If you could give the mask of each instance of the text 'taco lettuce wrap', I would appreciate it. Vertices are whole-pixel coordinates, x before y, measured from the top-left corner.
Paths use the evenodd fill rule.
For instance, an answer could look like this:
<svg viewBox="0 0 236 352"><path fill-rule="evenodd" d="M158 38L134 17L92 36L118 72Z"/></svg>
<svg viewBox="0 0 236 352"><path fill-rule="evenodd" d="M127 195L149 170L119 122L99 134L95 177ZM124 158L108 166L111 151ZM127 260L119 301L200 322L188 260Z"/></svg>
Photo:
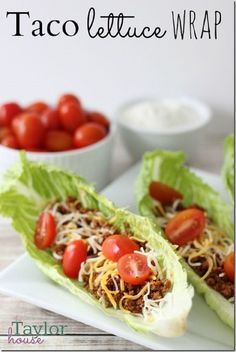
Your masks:
<svg viewBox="0 0 236 352"><path fill-rule="evenodd" d="M222 170L222 175L225 186L232 200L234 199L234 137L233 135L229 135L225 140L224 147L225 155L224 162Z"/></svg>
<svg viewBox="0 0 236 352"><path fill-rule="evenodd" d="M101 309L106 313L124 321L134 329L144 332L152 332L164 336L176 336L182 334L186 327L186 318L192 305L193 288L187 284L187 276L180 263L178 258L166 240L161 236L148 219L134 215L127 211L117 208L103 196L99 195L81 178L53 167L30 162L26 159L25 155L21 153L21 161L6 174L0 194L0 214L11 219L13 227L20 233L27 251L44 273L59 284L65 287L81 299ZM70 279L64 275L61 266L52 256L49 250L39 250L34 244L34 232L37 219L47 203L56 199L61 201L68 196L72 196L77 198L85 208L100 210L108 218L112 217L116 227L121 231L127 222L135 237L147 240L151 247L155 250L160 262L166 273L167 278L171 281L171 299L164 305L159 314L155 314L152 321L146 321L141 317L110 308L103 308L98 301L85 290L79 281Z"/></svg>
<svg viewBox="0 0 236 352"><path fill-rule="evenodd" d="M140 213L144 216L151 218L154 222L157 221L153 211L153 201L149 194L149 186L152 181L159 181L168 185L180 192L183 196L183 205L187 207L192 204L197 204L206 210L209 217L213 220L215 224L233 239L233 225L231 221L231 216L232 208L225 203L220 197L218 193L213 190L210 186L206 184L196 175L183 165L185 161L185 155L181 152L176 152L157 150L145 154L141 170L136 183L136 197ZM181 262L188 274L189 279L199 293L203 294L207 303L219 316L227 325L233 327L234 321L234 311L233 304L229 303L223 296L208 286L191 268L183 258Z"/></svg>

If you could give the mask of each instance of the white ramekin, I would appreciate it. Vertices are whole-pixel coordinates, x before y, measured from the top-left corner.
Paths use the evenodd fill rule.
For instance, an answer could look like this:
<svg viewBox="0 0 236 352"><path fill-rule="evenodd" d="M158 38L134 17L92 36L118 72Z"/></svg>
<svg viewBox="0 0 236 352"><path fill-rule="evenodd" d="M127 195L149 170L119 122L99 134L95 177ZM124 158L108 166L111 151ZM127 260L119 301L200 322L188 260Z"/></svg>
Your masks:
<svg viewBox="0 0 236 352"><path fill-rule="evenodd" d="M183 97L184 98L174 99L188 104L196 110L201 117L201 122L197 126L185 128L177 131L171 130L165 132L150 130L146 130L141 126L129 126L125 124L123 117L124 112L129 108L145 100L140 100L126 104L117 111L116 118L119 132L126 148L129 153L134 160L138 160L141 159L144 153L156 149L178 150L186 152L188 159L193 160L199 147L204 139L205 129L211 119L212 112L208 106L201 102L191 98ZM153 100L147 100L151 102Z"/></svg>
<svg viewBox="0 0 236 352"><path fill-rule="evenodd" d="M115 132L114 126L111 125L110 131L104 139L90 146L83 148L69 151L52 153L48 152L37 153L35 152L26 152L27 156L29 160L42 162L58 166L65 169L73 172L83 177L90 182L95 183L96 189L99 190L103 189L110 181L110 177L111 161L113 145L113 140ZM4 173L5 171L19 159L19 151L5 147L0 144L0 174Z"/></svg>

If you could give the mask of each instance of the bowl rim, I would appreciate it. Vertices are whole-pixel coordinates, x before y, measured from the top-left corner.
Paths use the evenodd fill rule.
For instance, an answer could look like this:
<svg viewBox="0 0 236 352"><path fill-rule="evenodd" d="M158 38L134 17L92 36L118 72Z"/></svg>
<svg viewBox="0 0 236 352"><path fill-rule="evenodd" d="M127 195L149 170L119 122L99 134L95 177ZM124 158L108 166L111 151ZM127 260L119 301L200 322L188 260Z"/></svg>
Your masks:
<svg viewBox="0 0 236 352"><path fill-rule="evenodd" d="M81 155L86 153L87 152L97 149L102 146L108 142L113 138L115 134L116 128L115 124L110 120L110 126L108 134L101 140L93 144L86 147L71 150L55 152L37 152L27 151L23 149L15 149L4 146L0 144L0 152L3 151L7 153L16 154L17 154L21 151L24 151L27 155L31 156L48 157L60 157L77 155Z"/></svg>
<svg viewBox="0 0 236 352"><path fill-rule="evenodd" d="M122 106L118 109L115 115L115 120L119 126L131 131L140 133L144 134L166 136L173 135L177 135L195 131L200 129L209 124L212 119L212 110L210 106L199 100L191 97L185 96L173 98L172 97L168 98L142 98L130 101ZM164 101L165 100L174 100L187 103L192 106L197 110L200 111L201 119L200 123L194 126L190 126L180 129L164 130L160 131L151 129L144 129L139 126L134 126L128 125L122 120L125 110L134 106L140 103Z"/></svg>

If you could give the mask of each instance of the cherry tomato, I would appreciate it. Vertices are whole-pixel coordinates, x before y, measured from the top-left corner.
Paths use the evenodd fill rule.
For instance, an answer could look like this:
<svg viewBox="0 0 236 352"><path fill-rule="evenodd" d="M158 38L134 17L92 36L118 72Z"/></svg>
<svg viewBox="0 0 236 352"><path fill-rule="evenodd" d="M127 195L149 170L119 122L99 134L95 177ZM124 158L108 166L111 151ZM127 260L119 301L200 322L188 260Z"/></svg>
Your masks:
<svg viewBox="0 0 236 352"><path fill-rule="evenodd" d="M129 253L133 253L135 250L139 250L139 246L132 240L126 236L122 235L112 235L108 237L107 237L103 243L102 246L102 251L105 257L111 260L112 261L116 262L124 255Z"/></svg>
<svg viewBox="0 0 236 352"><path fill-rule="evenodd" d="M71 103L71 102L73 103L80 104L79 100L75 95L71 94L65 94L61 96L58 102L58 107L59 107L64 104L67 103Z"/></svg>
<svg viewBox="0 0 236 352"><path fill-rule="evenodd" d="M8 135L4 138L3 138L1 143L3 146L15 149L19 149L19 144L15 136L11 134L12 135Z"/></svg>
<svg viewBox="0 0 236 352"><path fill-rule="evenodd" d="M2 140L9 135L13 134L12 133L11 129L7 127L4 127L0 128L0 144Z"/></svg>
<svg viewBox="0 0 236 352"><path fill-rule="evenodd" d="M105 137L107 133L105 128L97 123L89 122L80 127L75 131L74 138L74 145L78 148L80 148L88 146L97 142Z"/></svg>
<svg viewBox="0 0 236 352"><path fill-rule="evenodd" d="M43 138L45 134L45 130L43 125L38 114L28 112L28 113L21 114L19 118L15 119L15 120L12 127L15 133L21 147L27 150L29 148L37 148L41 146L43 141Z"/></svg>
<svg viewBox="0 0 236 352"><path fill-rule="evenodd" d="M58 129L62 126L60 124L59 111L55 109L51 109L49 108L43 112L41 116L41 120L45 128L45 129L49 130Z"/></svg>
<svg viewBox="0 0 236 352"><path fill-rule="evenodd" d="M86 116L84 111L79 103L68 102L63 104L59 107L59 114L61 123L64 128L65 129L71 132L75 131L76 128L80 126L86 122Z"/></svg>
<svg viewBox="0 0 236 352"><path fill-rule="evenodd" d="M122 279L127 283L134 285L140 285L144 283L149 277L151 273L151 271L149 267L148 266L146 256L138 253L134 253L130 254L127 254L120 258L117 265L118 269L118 271Z"/></svg>
<svg viewBox="0 0 236 352"><path fill-rule="evenodd" d="M74 279L76 279L78 276L82 262L86 261L87 257L87 247L85 243L81 240L75 240L69 244L66 248L63 257L62 263L64 274L68 277Z"/></svg>
<svg viewBox="0 0 236 352"><path fill-rule="evenodd" d="M99 124L105 127L107 131L109 128L110 124L107 118L102 114L98 112L96 112L90 111L92 112L87 112L86 115L89 122L94 122Z"/></svg>
<svg viewBox="0 0 236 352"><path fill-rule="evenodd" d="M36 101L38 102L35 102L28 106L26 110L28 111L26 112L33 112L38 114L42 114L43 112L49 108L48 104L45 103L41 101Z"/></svg>
<svg viewBox="0 0 236 352"><path fill-rule="evenodd" d="M151 197L160 202L164 205L172 204L176 199L181 199L183 198L182 194L167 185L162 183L158 181L152 181L150 185L149 186L149 193Z"/></svg>
<svg viewBox="0 0 236 352"><path fill-rule="evenodd" d="M11 124L14 118L22 112L22 108L16 103L12 102L13 103L7 103L0 106L0 126L2 126L9 127Z"/></svg>
<svg viewBox="0 0 236 352"><path fill-rule="evenodd" d="M36 246L40 249L45 249L51 246L53 243L55 239L56 235L56 226L53 215L51 213L47 212L43 212L40 216L38 221L36 225L36 229L34 237L34 241Z"/></svg>
<svg viewBox="0 0 236 352"><path fill-rule="evenodd" d="M224 270L226 275L227 275L231 282L234 282L234 252L232 252L226 256L224 263Z"/></svg>
<svg viewBox="0 0 236 352"><path fill-rule="evenodd" d="M45 138L45 147L47 151L57 152L58 151L65 151L71 149L73 142L72 136L69 133L69 132L58 130L50 130L52 131L48 131Z"/></svg>
<svg viewBox="0 0 236 352"><path fill-rule="evenodd" d="M18 126L20 118L20 116L23 114L21 114L17 117L16 117L13 119L11 127L14 134L17 135Z"/></svg>
<svg viewBox="0 0 236 352"><path fill-rule="evenodd" d="M166 235L171 242L180 246L185 244L188 242L193 240L199 236L203 231L205 227L206 223L206 219L203 211L198 209L192 208L191 209L187 209L180 212L175 217L170 220L166 227L165 232Z"/></svg>

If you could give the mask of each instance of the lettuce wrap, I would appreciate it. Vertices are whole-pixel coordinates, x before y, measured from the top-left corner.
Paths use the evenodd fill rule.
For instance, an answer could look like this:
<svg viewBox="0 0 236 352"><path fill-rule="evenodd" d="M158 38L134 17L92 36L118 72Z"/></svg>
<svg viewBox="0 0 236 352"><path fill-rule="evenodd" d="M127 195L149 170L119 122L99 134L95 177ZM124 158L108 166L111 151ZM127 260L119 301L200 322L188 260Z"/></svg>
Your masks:
<svg viewBox="0 0 236 352"><path fill-rule="evenodd" d="M158 150L149 152L144 155L142 167L136 183L136 198L139 210L141 214L153 220L157 225L157 218L154 212L154 201L149 194L149 186L152 181L159 181L173 188L184 196L181 203L185 207L195 204L203 208L214 223L216 225L229 236L230 240L233 240L233 225L231 221L231 216L232 208L228 205L220 198L219 194L208 185L203 182L201 178L196 175L184 166L185 158L185 154L181 152L176 152ZM220 294L209 286L196 273L182 257L181 261L183 268L187 271L189 280L199 293L203 295L207 303L218 315L226 324L233 328L234 320L234 308L232 304ZM162 233L165 238L164 232Z"/></svg>
<svg viewBox="0 0 236 352"><path fill-rule="evenodd" d="M222 169L222 177L226 188L232 200L234 200L234 137L233 135L229 135L225 140L224 147L225 154L224 163Z"/></svg>
<svg viewBox="0 0 236 352"><path fill-rule="evenodd" d="M147 219L118 208L103 196L96 193L91 185L81 178L73 174L51 166L28 161L24 153L21 153L19 162L5 174L0 193L0 215L11 219L13 228L20 234L26 250L43 272L50 278L70 291L80 299L100 309L105 313L126 322L132 328L141 332L152 332L164 336L172 337L183 334L186 328L186 319L192 304L193 288L187 284L187 276L170 244L161 236L158 228ZM164 269L166 276L171 282L171 291L167 300L160 308L158 312L154 312L151 320L146 320L140 315L126 313L118 309L105 308L91 295L85 289L82 283L77 280L70 279L64 275L61 264L52 256L49 249L39 250L34 243L34 235L37 219L47 204L56 200L64 200L67 196L74 197L79 200L83 207L98 210L108 219L112 218L113 224L121 231L128 225L136 238L148 242L158 259L160 266Z"/></svg>

